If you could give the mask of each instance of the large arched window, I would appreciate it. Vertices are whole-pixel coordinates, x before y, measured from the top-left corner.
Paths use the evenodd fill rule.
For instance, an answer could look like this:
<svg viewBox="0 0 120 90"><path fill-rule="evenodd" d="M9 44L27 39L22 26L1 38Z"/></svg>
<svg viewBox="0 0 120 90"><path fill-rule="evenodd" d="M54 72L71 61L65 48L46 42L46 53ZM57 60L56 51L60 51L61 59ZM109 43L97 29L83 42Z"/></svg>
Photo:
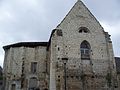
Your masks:
<svg viewBox="0 0 120 90"><path fill-rule="evenodd" d="M82 42L80 46L81 55L81 59L84 60L90 60L90 45L86 40Z"/></svg>

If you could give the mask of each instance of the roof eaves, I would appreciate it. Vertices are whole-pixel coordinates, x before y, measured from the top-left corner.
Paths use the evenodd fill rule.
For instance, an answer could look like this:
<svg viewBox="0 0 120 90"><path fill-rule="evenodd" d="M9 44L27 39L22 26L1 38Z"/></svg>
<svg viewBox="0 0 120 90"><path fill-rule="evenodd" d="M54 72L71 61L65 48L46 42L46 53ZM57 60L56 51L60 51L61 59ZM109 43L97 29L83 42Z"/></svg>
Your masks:
<svg viewBox="0 0 120 90"><path fill-rule="evenodd" d="M18 43L17 43L9 45L3 46L3 49L6 50L10 48L11 47L21 47L22 46L27 47L31 47L42 46L46 46L47 48L48 42L20 42Z"/></svg>

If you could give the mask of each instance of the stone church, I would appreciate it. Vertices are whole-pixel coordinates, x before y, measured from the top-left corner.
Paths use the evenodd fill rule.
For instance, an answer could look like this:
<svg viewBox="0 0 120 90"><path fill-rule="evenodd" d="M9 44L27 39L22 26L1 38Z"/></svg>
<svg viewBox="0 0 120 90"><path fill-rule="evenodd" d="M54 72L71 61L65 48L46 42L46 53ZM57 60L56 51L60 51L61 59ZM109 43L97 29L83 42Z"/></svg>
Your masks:
<svg viewBox="0 0 120 90"><path fill-rule="evenodd" d="M112 43L110 36L107 32L105 32L103 28L100 24L88 9L83 3L82 1L78 0L73 7L62 21L52 32L50 38L48 42L22 42L9 45L3 47L5 51L4 65L3 69L4 75L4 90L120 90L119 87L118 75L117 74L115 61L113 52Z"/></svg>

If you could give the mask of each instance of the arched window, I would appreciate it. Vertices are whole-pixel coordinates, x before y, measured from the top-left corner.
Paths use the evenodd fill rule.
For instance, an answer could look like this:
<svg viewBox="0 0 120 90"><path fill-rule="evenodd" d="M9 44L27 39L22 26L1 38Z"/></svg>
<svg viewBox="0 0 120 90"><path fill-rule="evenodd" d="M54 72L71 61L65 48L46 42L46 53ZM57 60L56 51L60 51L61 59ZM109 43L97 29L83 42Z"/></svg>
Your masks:
<svg viewBox="0 0 120 90"><path fill-rule="evenodd" d="M87 41L83 41L80 46L81 55L81 59L84 60L90 60L90 45Z"/></svg>
<svg viewBox="0 0 120 90"><path fill-rule="evenodd" d="M80 27L79 29L79 33L89 33L90 32L88 28L84 27Z"/></svg>

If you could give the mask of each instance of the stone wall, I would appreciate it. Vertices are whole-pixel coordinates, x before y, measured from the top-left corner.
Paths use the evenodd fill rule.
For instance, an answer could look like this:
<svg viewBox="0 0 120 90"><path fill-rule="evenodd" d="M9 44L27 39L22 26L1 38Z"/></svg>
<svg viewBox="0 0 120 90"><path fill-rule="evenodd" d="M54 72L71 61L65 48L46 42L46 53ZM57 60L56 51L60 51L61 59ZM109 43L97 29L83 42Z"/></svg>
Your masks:
<svg viewBox="0 0 120 90"><path fill-rule="evenodd" d="M94 17L83 4L82 2L78 1L61 23L57 26L56 30L51 39L51 49L52 53L51 58L51 70L53 70L50 77L52 78L51 80L52 83L51 87L55 84L54 88L50 89L51 90L65 90L60 88L64 88L64 65L62 59L63 58L68 58L66 69L69 71L67 73L72 70L75 71L75 70L79 70L79 73L76 74L76 76L80 77L84 76L85 80L83 81L79 80L71 79L67 78L69 86L68 87L73 85L74 87L70 87L73 88L70 90L77 90L81 88L82 87L86 87L86 89L84 90L103 90L109 88L113 89L114 87L115 82L113 81L116 79L116 75L113 51L112 46L112 44L108 37L106 37L106 32L105 34L104 30L99 23ZM90 60L81 60L81 57L80 46L83 41L88 41L91 47L91 55ZM90 31L87 33L82 32L84 33L79 32L79 29L82 27L85 27ZM109 76L109 80L106 79L107 76ZM95 81L93 85L90 84L94 81ZM112 84L109 87L108 83ZM52 77L56 76L56 78L54 78ZM74 82L69 82L71 80ZM85 86L83 85L84 83L85 81ZM78 82L78 86L75 86L77 84ZM61 77L59 80L58 77ZM107 36L109 36L108 33ZM68 77L70 77L69 74ZM110 73L110 77L109 75Z"/></svg>
<svg viewBox="0 0 120 90"><path fill-rule="evenodd" d="M48 87L47 84L46 82L45 84L46 78L46 47L39 46L37 47L25 47L21 46L23 47L12 47L5 52L7 55L6 54L4 65L5 63L4 72L4 73L6 81L5 86L6 84L6 89L4 90L11 90L11 85L14 84L16 85L16 90L21 90L23 87L23 90L25 90L30 87L29 84L29 80L32 78L36 78L38 83L37 82L37 87L39 87L43 89L44 88ZM31 70L31 62L37 62L37 69L36 73L32 73Z"/></svg>
<svg viewBox="0 0 120 90"><path fill-rule="evenodd" d="M80 0L78 0L71 10L66 16L64 19L56 28L52 33L50 38L49 43L43 43L39 45L34 43L22 43L10 45L6 46L5 50L4 71L4 82L5 90L10 90L14 88L17 90L26 90L38 88L41 90L65 90L65 84L67 89L68 90L118 90L117 86L116 88L117 82L116 67L114 57L112 45L109 34L105 32L101 25L99 23L86 7ZM85 59L86 58L82 59L81 46L80 48L82 42L87 42L89 45L89 58ZM32 73L31 67L33 62L37 66L36 70Z"/></svg>

